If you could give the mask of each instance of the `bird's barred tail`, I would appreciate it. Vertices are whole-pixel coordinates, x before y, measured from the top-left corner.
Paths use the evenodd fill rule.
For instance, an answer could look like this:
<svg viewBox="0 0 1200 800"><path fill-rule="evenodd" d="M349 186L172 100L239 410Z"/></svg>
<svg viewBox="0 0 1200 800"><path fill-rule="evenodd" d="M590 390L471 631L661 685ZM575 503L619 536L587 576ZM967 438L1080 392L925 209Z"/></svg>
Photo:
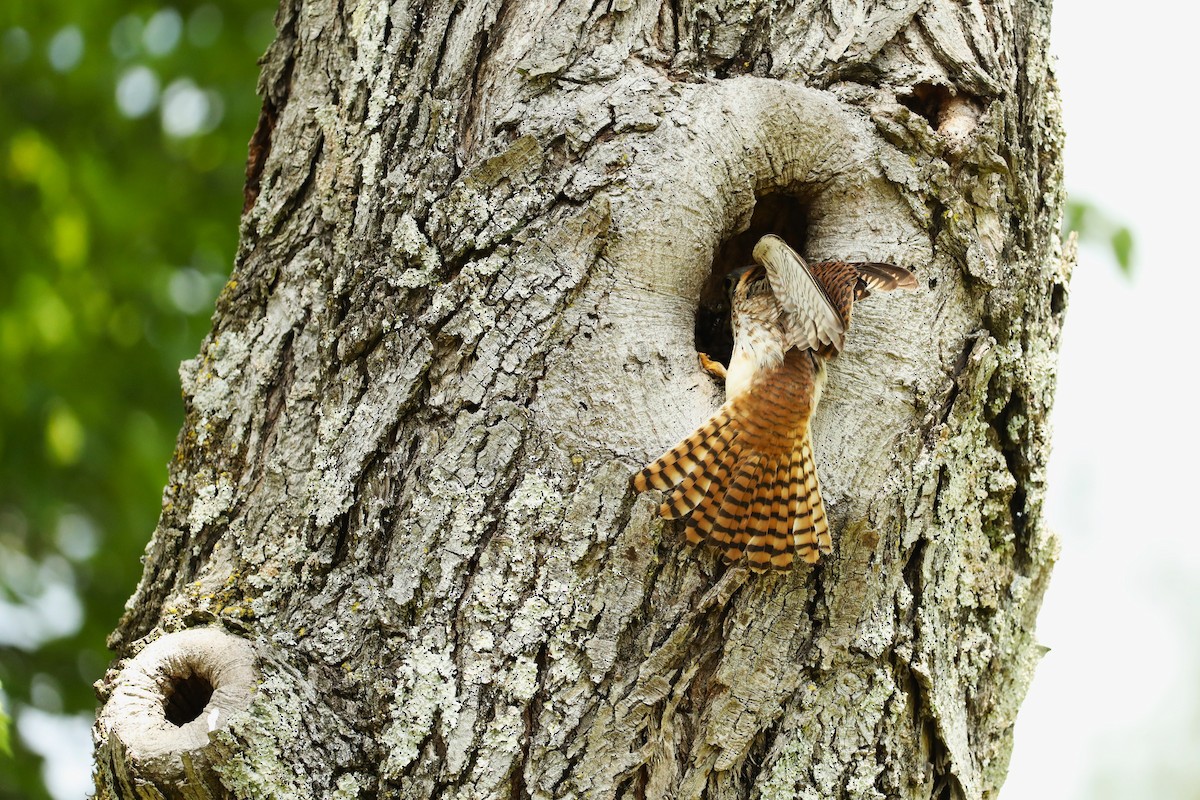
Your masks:
<svg viewBox="0 0 1200 800"><path fill-rule="evenodd" d="M634 488L640 492L653 488L668 492L668 496L661 508L662 515L668 518L678 518L690 512L710 490L713 484L724 478L719 468L732 451L731 445L737 431L730 424L730 413L723 407L704 424L689 436L639 472L633 479Z"/></svg>
<svg viewBox="0 0 1200 800"><path fill-rule="evenodd" d="M822 554L829 555L832 551L832 541L817 476L810 437L806 435L800 444L796 456L797 470L793 478L793 485L797 487L802 498L797 512L793 517L793 534L795 551L798 557L809 563L816 563Z"/></svg>
<svg viewBox="0 0 1200 800"><path fill-rule="evenodd" d="M729 562L745 557L750 568L756 571L790 569L797 559L816 564L822 554L832 553L832 542L814 465L810 440L807 435L796 449L772 456L755 453L747 455L738 462L730 480L724 481L699 503L686 528L688 539L694 543L706 541L715 546Z"/></svg>
<svg viewBox="0 0 1200 800"><path fill-rule="evenodd" d="M725 407L699 429L637 474L632 482L638 491L654 488L667 492L660 513L667 518L680 518L691 513L684 532L691 543L707 542L717 548L727 561L734 562L745 556L752 570L789 569L797 559L813 564L833 548L815 469L810 438L806 434L793 448L767 453L745 448L739 439L740 423Z"/></svg>

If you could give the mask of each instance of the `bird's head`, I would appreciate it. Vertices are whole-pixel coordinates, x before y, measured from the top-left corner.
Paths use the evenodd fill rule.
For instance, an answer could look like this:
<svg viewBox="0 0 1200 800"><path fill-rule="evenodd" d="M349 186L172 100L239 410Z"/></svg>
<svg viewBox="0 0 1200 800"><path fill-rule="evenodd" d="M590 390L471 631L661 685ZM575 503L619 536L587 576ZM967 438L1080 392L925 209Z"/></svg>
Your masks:
<svg viewBox="0 0 1200 800"><path fill-rule="evenodd" d="M754 288L758 287L760 281L765 281L767 277L765 269L760 264L750 264L733 269L725 278L726 291L731 303L737 299L744 298L750 294ZM762 282L762 286L769 285Z"/></svg>

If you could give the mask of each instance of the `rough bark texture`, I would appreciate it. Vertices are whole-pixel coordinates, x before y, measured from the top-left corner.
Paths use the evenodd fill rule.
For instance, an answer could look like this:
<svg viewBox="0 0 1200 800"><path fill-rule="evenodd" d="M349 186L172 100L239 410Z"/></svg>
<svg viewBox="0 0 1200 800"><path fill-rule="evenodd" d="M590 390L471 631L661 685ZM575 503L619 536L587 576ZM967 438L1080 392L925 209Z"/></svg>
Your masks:
<svg viewBox="0 0 1200 800"><path fill-rule="evenodd" d="M403 0L372 3L284 0L260 85L265 107L252 147L241 250L200 355L181 368L188 411L141 584L111 642L124 659L165 633L202 625L252 642L259 682L248 709L219 718L202 753L173 760L139 758L109 713L97 723L100 797L692 798L995 798L1005 775L1015 715L1040 653L1032 629L1055 550L1041 518L1049 409L1066 278L1059 236L1061 126L1047 54L1048 2L691 0L545 3L541 0ZM723 390L697 368L696 315L702 296L771 227L814 258L888 259L915 269L923 289L861 303L814 423L818 465L836 536L836 555L817 568L757 577L685 547L678 525L657 519L655 495L633 496L630 475L714 411ZM103 699L120 692L131 663L118 661L98 687Z"/></svg>

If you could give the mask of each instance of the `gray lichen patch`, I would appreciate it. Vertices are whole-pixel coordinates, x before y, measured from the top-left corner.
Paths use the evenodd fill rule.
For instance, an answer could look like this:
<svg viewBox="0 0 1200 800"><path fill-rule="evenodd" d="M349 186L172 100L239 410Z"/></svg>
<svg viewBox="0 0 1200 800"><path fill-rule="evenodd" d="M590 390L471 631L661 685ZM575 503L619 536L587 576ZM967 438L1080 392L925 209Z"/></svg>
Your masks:
<svg viewBox="0 0 1200 800"><path fill-rule="evenodd" d="M437 725L444 740L457 725L460 706L456 696L457 672L455 665L445 650L414 649L394 676L396 688L392 707L397 715L382 734L382 742L387 758L381 769L381 775L384 781L399 781L407 768L419 756L422 744Z"/></svg>
<svg viewBox="0 0 1200 800"><path fill-rule="evenodd" d="M201 486L197 489L188 518L188 524L192 533L197 533L206 525L215 521L231 507L233 496L233 487L227 478L220 478L216 484L210 484Z"/></svg>
<svg viewBox="0 0 1200 800"><path fill-rule="evenodd" d="M305 735L305 715L312 713L314 697L311 690L296 676L276 672L265 676L259 686L255 701L245 722L234 732L223 733L217 737L216 745L224 754L223 761L216 768L222 783L234 797L295 798L305 800L318 796L313 792L314 775L298 767L294 760Z"/></svg>

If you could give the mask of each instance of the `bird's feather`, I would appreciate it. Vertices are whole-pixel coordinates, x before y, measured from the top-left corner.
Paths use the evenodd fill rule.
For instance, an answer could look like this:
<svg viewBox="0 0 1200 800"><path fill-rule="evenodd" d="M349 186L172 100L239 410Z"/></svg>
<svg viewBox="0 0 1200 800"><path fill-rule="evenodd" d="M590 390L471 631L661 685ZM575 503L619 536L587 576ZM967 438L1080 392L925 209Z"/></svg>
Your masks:
<svg viewBox="0 0 1200 800"><path fill-rule="evenodd" d="M678 518L690 514L685 530L690 543L708 542L717 548L726 560L735 561L745 556L752 570L786 569L805 554L798 549L794 531L797 512L821 506L814 470L810 482L797 442L805 441L818 372L811 353L792 349L777 368L762 371L748 390L729 400L705 424L638 473L632 482L639 491L654 487L666 492L660 511L665 518Z"/></svg>
<svg viewBox="0 0 1200 800"><path fill-rule="evenodd" d="M786 346L815 349L825 346L839 352L844 346L846 323L822 285L809 269L803 259L778 236L767 235L760 240L753 251L753 258L765 268L772 290L785 318L785 329L788 336Z"/></svg>
<svg viewBox="0 0 1200 800"><path fill-rule="evenodd" d="M870 291L890 291L898 289L916 289L918 285L916 278L910 271L905 268L886 263L876 262L860 262L852 265L857 270L861 287L861 294L856 293L855 301L868 295Z"/></svg>
<svg viewBox="0 0 1200 800"><path fill-rule="evenodd" d="M666 492L659 512L669 520L689 515L685 529L688 542L712 544L730 563L745 558L751 570L789 569L797 559L813 564L833 549L815 465L808 423L820 396L824 360L836 356L844 344L854 302L874 290L915 289L917 279L905 268L878 262L819 262L810 266L777 236L764 236L753 252L760 266L738 272L733 295L734 352L726 372L727 399L722 407L693 433L639 472L632 481L638 492L653 488Z"/></svg>

